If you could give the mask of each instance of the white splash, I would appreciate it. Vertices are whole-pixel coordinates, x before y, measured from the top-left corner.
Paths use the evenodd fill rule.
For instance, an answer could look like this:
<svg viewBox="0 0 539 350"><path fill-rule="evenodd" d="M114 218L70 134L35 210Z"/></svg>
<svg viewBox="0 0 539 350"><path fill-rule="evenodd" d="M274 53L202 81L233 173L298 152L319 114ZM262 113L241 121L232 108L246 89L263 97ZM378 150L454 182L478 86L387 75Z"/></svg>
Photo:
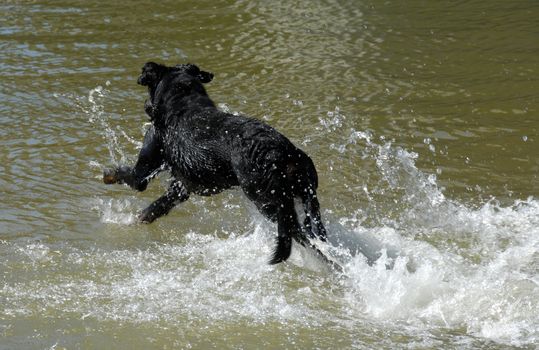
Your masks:
<svg viewBox="0 0 539 350"><path fill-rule="evenodd" d="M250 226L225 238L174 228L178 240L154 243L138 249L114 250L99 248L88 250L67 246L65 254L61 255L44 243L9 242L19 256L13 257L25 271L40 267L40 273L46 275L38 280L0 285L0 299L4 301L4 314L8 316L39 314L51 308L99 320L118 320L143 323L159 321L171 324L183 323L185 319L224 322L241 318L253 323L279 322L292 323L298 320L309 327L335 323L342 331L351 333L366 322L382 324L381 328L406 328L406 332L419 333L430 330L461 330L468 335L516 346L533 346L539 339L539 200L531 197L504 207L494 200L475 207L447 198L440 187L435 174L427 174L415 167L418 155L383 139L377 144L373 135L365 131L350 130L343 144L333 143L332 148L343 154L355 153L362 160L372 162L379 182L363 190L374 203L380 198L390 198L391 205L398 206L398 215L376 220L370 227L363 223L364 212L359 209L341 218L330 217L328 228L331 245L325 248L344 265L344 275L331 273L306 251L296 247L288 263L275 266L266 265L274 244L275 226L257 218ZM135 222L137 212L143 205L133 198L122 199L98 198L88 206L98 212L103 224L128 225ZM98 124L105 132L112 161L123 156L115 132L109 127L101 99L107 90L97 87L88 96L90 122ZM343 115L337 109L319 122L328 131L342 130ZM69 276L59 273L67 266L78 272ZM234 220L224 208L221 220ZM383 211L390 207L381 205L379 211Z"/></svg>

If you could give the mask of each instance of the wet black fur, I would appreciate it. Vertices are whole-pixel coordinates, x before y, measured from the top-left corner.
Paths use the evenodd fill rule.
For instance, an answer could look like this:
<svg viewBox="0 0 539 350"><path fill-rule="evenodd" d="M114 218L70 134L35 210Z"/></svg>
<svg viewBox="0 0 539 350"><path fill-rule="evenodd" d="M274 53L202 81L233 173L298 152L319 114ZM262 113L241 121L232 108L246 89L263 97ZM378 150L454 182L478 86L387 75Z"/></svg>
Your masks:
<svg viewBox="0 0 539 350"><path fill-rule="evenodd" d="M274 264L287 260L291 252L292 239L305 246L311 247L327 260L321 252L311 244L311 237L326 241L326 231L322 223L316 193L318 182L316 169L311 159L284 136L268 125L258 120L243 116L232 115L218 110L202 85L211 81L214 74L202 71L196 65L184 64L169 67L148 61L143 67L138 83L148 87L149 97L145 104L145 111L150 117L152 125L146 133L139 157L134 167L121 166L115 169L105 171L104 177L105 183L125 183L136 190L143 191L152 177L161 170L170 170L173 179L167 191L139 214L140 221L148 223L167 213L177 204L187 200L192 193L207 196L215 194L234 186L239 186L247 196L266 217L278 224L277 246L269 263ZM302 203L306 215L303 224L299 221L294 205L295 199Z"/></svg>

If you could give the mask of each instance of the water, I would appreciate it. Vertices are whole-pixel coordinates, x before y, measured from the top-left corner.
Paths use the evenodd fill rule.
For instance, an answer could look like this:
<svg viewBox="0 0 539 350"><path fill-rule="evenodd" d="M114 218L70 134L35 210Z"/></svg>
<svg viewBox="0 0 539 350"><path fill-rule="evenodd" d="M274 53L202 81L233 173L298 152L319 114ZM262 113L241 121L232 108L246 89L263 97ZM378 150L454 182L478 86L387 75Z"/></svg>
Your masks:
<svg viewBox="0 0 539 350"><path fill-rule="evenodd" d="M538 22L539 6L535 1L440 3L409 1L404 4L329 0L313 2L171 2L132 1L129 6L85 1L4 2L0 19L0 101L0 184L3 196L0 207L0 349L297 348L465 348L535 348L539 337L539 226ZM141 195L121 186L105 186L100 182L103 167L134 161L147 121L142 109L146 91L134 83L143 63L149 59L167 63L194 62L217 75L207 89L220 108L259 117L279 129L311 155L320 173L320 198L332 245L323 247L344 264L344 274L332 273L305 250L295 248L289 263L273 266L265 264L273 246L275 227L263 219L237 189L209 198L195 197L152 225L135 225L136 213L165 190L167 174L158 177Z"/></svg>

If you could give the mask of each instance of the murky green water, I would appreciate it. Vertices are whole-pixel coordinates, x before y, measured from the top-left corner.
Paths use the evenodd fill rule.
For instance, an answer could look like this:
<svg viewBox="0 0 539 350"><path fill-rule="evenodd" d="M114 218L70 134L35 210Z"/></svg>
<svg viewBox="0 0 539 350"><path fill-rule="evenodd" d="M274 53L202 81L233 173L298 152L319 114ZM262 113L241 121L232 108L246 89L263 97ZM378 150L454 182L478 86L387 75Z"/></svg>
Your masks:
<svg viewBox="0 0 539 350"><path fill-rule="evenodd" d="M326 1L136 1L111 3L86 1L7 1L0 4L0 187L0 349L333 348L388 349L401 348L534 348L539 338L539 3L535 1L399 2L330 0ZM104 186L100 180L103 167L134 160L147 119L142 112L146 91L135 83L141 66L150 59L169 64L192 62L216 74L207 90L221 108L262 118L285 134L310 154L318 167L323 215L346 274L333 274L297 248L288 264L266 266L276 228L262 219L238 191L191 200L151 226L133 224L136 213L164 190L166 175L159 178L142 195L120 186ZM373 267L356 250L377 255L382 248L382 256ZM398 255L391 270L384 268L393 253Z"/></svg>

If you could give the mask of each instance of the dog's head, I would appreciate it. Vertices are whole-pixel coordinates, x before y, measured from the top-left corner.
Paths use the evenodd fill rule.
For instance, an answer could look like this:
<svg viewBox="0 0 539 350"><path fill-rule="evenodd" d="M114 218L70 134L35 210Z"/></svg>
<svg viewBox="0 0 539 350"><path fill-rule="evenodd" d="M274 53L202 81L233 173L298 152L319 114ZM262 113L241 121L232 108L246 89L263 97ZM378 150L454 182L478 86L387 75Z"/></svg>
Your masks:
<svg viewBox="0 0 539 350"><path fill-rule="evenodd" d="M169 68L163 65L152 62L146 62L142 68L142 72L137 81L137 83L143 86L147 86L149 87L156 86Z"/></svg>
<svg viewBox="0 0 539 350"><path fill-rule="evenodd" d="M170 102L192 94L207 95L202 84L210 82L213 78L213 74L199 69L195 64L180 64L173 66L167 66L153 62L147 62L142 68L142 72L137 81L141 85L148 87L149 98L145 103L144 107L147 114L151 120L155 120L159 119L159 110L164 105L164 101Z"/></svg>
<svg viewBox="0 0 539 350"><path fill-rule="evenodd" d="M185 75L197 80L202 83L208 83L214 78L212 73L200 70L199 67L193 64L180 64L170 67L153 62L148 62L142 67L142 71L137 81L137 83L143 86L148 86L150 89L155 88L164 77L170 74L178 75L179 74Z"/></svg>

